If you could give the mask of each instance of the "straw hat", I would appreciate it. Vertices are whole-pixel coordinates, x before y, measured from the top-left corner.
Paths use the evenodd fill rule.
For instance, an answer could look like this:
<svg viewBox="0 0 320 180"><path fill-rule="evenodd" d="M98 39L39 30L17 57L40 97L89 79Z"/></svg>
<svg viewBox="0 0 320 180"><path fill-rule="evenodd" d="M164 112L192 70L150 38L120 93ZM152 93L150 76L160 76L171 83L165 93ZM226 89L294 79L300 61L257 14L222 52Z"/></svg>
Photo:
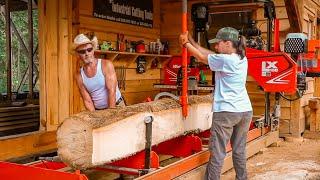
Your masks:
<svg viewBox="0 0 320 180"><path fill-rule="evenodd" d="M89 43L92 44L93 48L96 49L97 49L98 45L98 41L96 36L93 37L91 41L87 36L83 34L78 34L80 35L77 35L74 39L72 46L72 51L75 52L75 51L80 45L89 44Z"/></svg>

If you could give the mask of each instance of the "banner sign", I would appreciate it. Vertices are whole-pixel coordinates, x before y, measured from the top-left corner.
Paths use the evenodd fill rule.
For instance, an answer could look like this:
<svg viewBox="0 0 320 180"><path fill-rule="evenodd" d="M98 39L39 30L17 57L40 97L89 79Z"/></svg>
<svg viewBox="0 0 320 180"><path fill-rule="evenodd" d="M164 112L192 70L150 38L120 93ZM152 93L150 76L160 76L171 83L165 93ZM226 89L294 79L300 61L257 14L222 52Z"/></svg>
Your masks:
<svg viewBox="0 0 320 180"><path fill-rule="evenodd" d="M93 16L95 17L104 19L117 22L146 27L151 28L153 27L153 0L93 0Z"/></svg>

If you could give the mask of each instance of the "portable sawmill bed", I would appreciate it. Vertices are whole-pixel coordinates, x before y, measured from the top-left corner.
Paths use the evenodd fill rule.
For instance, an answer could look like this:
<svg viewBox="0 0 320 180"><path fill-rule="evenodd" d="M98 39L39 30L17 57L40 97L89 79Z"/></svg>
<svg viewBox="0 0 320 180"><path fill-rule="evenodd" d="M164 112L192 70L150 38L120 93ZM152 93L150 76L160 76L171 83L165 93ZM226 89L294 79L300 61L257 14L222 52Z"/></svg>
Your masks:
<svg viewBox="0 0 320 180"><path fill-rule="evenodd" d="M190 179L202 179L204 176L206 167L210 154L209 150L205 147L203 150L188 157L182 159L169 165L154 171L136 179L185 179L183 180ZM251 157L256 154L262 149L271 145L279 140L279 131L275 131L271 132L268 128L259 128L261 129L256 128L249 131L247 141L247 145L246 149L247 153L247 158ZM230 143L227 148L228 153L224 161L224 164L222 169L222 173L223 173L233 168L232 159L231 148Z"/></svg>
<svg viewBox="0 0 320 180"><path fill-rule="evenodd" d="M105 171L106 175L110 172L114 172L124 174L134 174L136 179L200 179L204 175L206 164L208 161L210 154L206 144L208 138L202 138L201 143L201 148L197 150L197 152L186 152L187 146L190 146L190 142L195 142L189 139L191 137L199 137L196 135L186 135L175 139L164 142L165 146L171 146L171 149L176 149L177 151L168 153L184 154L184 156L189 153L189 155L163 167L153 168L152 167L157 165L152 164L154 159L152 156L151 159L151 171L143 176L143 171L131 167L143 167L145 158L143 152L133 156L105 166L94 168L94 172ZM0 162L0 177L7 179L28 179L32 180L41 179L57 179L61 180L66 179L87 179L88 177L83 174L78 170L75 171L61 162L41 161L37 161L25 165L21 165L4 162ZM278 141L279 131L275 131L271 132L269 127L265 127L261 128L254 128L249 131L247 141L247 159L257 153L262 149ZM228 153L225 159L222 172L225 172L232 168L231 146L229 144L227 148ZM172 143L177 143L173 148ZM141 175L137 176L137 171ZM118 166L122 164L126 166ZM155 155L151 153L153 157Z"/></svg>

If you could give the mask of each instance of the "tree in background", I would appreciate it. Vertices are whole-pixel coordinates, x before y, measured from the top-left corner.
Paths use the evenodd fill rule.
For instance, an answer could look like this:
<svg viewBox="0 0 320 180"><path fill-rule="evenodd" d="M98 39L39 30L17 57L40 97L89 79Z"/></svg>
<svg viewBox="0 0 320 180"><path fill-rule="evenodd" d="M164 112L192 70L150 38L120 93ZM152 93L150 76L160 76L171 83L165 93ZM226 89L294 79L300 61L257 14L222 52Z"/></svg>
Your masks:
<svg viewBox="0 0 320 180"><path fill-rule="evenodd" d="M12 45L11 43L12 49L12 90L14 93L17 89L23 77L28 65L28 57L26 53L23 48L22 44L18 41L18 37L12 32ZM5 20L3 16L0 16L0 93L6 93L7 89L6 85L7 77L6 66L7 68L6 51L5 25ZM24 42L28 46L29 39L28 32L28 15L27 11L16 11L11 13L11 17L13 22ZM33 39L34 45L33 49L35 49L38 44L38 10L33 10L33 22L34 36L33 34L34 40ZM28 91L28 79L21 89L23 91ZM36 92L39 89L37 85L35 88ZM38 52L34 55L38 56Z"/></svg>
<svg viewBox="0 0 320 180"><path fill-rule="evenodd" d="M6 83L7 79L6 74L6 52L5 45L6 47L5 32L5 24L4 19L1 15L0 18L0 92L6 92Z"/></svg>

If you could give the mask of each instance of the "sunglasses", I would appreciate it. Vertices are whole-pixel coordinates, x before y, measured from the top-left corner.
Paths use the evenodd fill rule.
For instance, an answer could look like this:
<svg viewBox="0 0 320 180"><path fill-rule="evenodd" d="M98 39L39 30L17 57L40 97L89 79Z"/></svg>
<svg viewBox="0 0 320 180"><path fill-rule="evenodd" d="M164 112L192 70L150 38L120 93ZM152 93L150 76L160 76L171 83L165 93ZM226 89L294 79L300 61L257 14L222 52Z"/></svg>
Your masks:
<svg viewBox="0 0 320 180"><path fill-rule="evenodd" d="M90 53L93 49L93 47L85 49L77 50L77 53L82 54L86 54L84 53L89 52Z"/></svg>

